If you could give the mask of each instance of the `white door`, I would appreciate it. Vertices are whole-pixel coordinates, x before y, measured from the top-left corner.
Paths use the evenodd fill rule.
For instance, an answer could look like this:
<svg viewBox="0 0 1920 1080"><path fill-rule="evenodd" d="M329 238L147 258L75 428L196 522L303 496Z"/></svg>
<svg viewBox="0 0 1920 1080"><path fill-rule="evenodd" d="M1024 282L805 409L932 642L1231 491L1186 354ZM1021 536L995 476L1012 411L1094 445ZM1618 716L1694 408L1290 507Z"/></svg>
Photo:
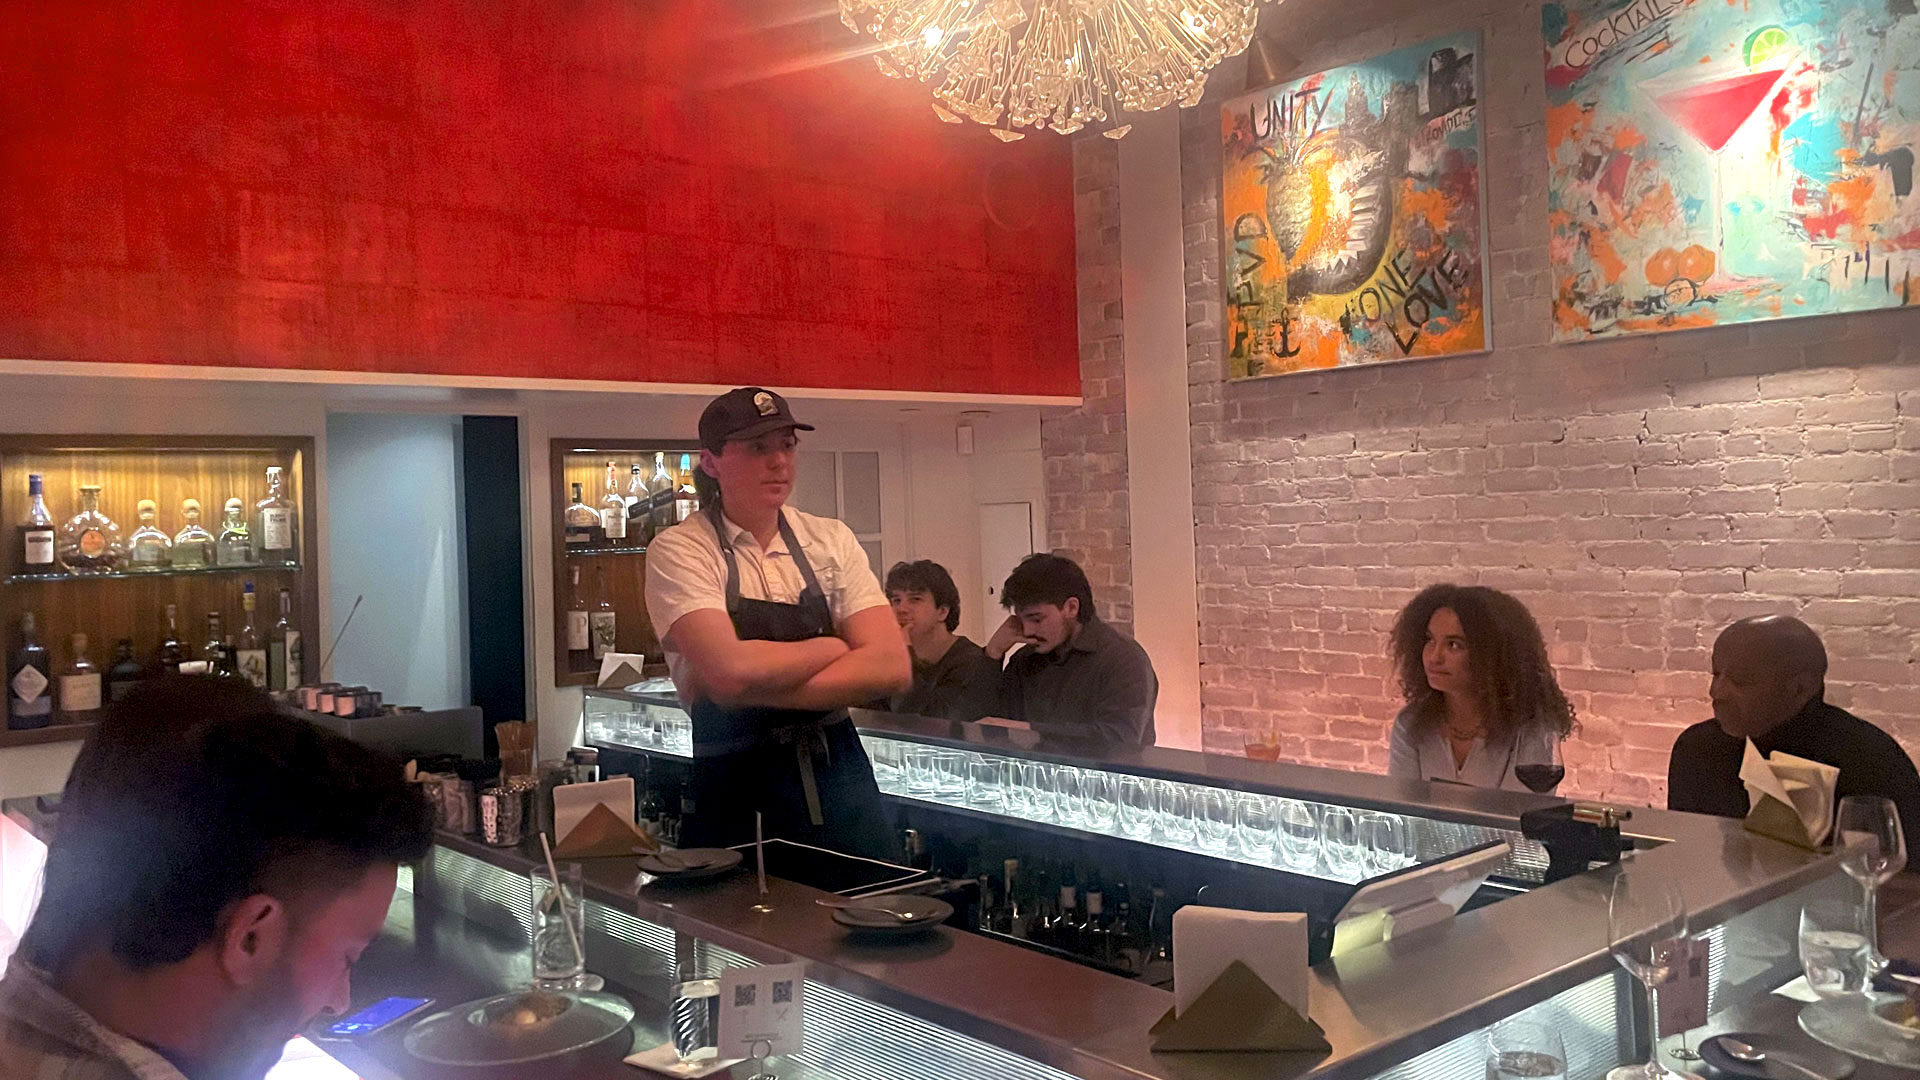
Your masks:
<svg viewBox="0 0 1920 1080"><path fill-rule="evenodd" d="M989 637L1003 619L1000 590L1010 572L1024 558L1034 552L1031 503L1027 502L983 503L979 509L981 569L985 596L982 625Z"/></svg>

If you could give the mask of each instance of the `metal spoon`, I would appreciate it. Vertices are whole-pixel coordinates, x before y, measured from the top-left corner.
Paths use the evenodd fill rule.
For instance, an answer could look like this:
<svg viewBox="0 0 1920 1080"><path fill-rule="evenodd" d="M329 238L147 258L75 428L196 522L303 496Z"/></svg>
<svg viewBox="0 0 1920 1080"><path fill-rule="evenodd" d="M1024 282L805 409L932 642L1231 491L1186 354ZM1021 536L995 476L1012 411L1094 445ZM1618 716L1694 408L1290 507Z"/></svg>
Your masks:
<svg viewBox="0 0 1920 1080"><path fill-rule="evenodd" d="M1760 1065L1771 1061L1784 1066L1803 1076L1816 1080L1830 1080L1827 1077L1789 1058L1772 1057L1754 1047L1739 1040L1729 1037L1722 1037L1718 1044L1734 1059L1747 1064Z"/></svg>

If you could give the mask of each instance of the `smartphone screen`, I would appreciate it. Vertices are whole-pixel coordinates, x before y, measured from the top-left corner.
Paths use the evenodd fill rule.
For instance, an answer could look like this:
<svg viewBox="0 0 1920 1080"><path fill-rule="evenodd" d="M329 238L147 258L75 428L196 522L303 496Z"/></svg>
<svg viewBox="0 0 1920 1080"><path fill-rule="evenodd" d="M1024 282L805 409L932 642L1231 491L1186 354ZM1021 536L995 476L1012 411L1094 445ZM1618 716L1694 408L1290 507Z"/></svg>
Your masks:
<svg viewBox="0 0 1920 1080"><path fill-rule="evenodd" d="M329 1025L326 1030L329 1035L339 1038L352 1038L371 1034L430 1004L433 999L421 997L388 997Z"/></svg>

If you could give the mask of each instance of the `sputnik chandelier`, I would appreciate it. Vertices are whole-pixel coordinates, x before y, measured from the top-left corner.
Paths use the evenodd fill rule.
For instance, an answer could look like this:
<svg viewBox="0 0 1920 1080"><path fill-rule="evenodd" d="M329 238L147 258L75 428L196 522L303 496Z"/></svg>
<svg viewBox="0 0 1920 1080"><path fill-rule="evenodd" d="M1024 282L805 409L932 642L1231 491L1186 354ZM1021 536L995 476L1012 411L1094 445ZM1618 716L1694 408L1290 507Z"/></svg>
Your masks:
<svg viewBox="0 0 1920 1080"><path fill-rule="evenodd" d="M1256 28L1258 0L838 0L843 24L877 42L876 65L886 76L940 83L933 91L935 115L950 124L976 120L1005 142L1025 137L1022 128L1051 129L1064 135L1092 125L1116 140L1132 128L1121 114L1199 103L1209 70L1247 47Z"/></svg>

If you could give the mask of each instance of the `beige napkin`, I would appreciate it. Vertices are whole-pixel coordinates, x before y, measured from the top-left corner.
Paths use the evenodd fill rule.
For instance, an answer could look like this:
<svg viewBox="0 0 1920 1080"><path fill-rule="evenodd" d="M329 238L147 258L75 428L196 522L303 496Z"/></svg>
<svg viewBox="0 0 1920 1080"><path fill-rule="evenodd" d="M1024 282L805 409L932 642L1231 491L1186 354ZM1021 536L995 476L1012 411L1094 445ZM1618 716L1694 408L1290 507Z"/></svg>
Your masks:
<svg viewBox="0 0 1920 1080"><path fill-rule="evenodd" d="M636 847L657 850L659 844L637 827L633 820L634 784L629 776L595 783L564 785L555 788L554 832L558 840L554 848L555 857L574 859L631 855Z"/></svg>
<svg viewBox="0 0 1920 1080"><path fill-rule="evenodd" d="M1170 1009L1150 1030L1154 1052L1223 1051L1312 1051L1324 1053L1331 1049L1322 1029L1282 999L1245 964L1235 960L1183 1013Z"/></svg>
<svg viewBox="0 0 1920 1080"><path fill-rule="evenodd" d="M1763 757L1753 742L1747 740L1739 776L1749 794L1750 808L1744 826L1750 831L1808 849L1816 849L1824 843L1832 827L1838 771L1836 767L1779 752Z"/></svg>
<svg viewBox="0 0 1920 1080"><path fill-rule="evenodd" d="M1175 1013L1184 1016L1193 1003L1235 962L1245 963L1254 975L1291 1007L1303 1013L1307 1010L1308 964L1308 917L1301 913L1273 913L1190 905L1177 909L1172 920Z"/></svg>

